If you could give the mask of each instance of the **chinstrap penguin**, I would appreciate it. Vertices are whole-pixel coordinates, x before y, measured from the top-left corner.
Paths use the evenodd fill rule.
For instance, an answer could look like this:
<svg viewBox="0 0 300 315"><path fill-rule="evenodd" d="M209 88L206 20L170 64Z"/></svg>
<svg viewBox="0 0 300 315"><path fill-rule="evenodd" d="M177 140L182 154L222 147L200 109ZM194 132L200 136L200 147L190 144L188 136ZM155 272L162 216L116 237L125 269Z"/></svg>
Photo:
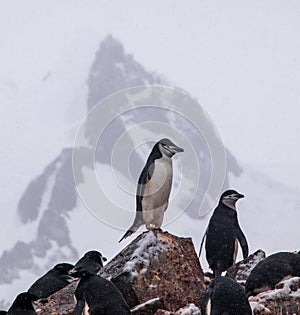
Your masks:
<svg viewBox="0 0 300 315"><path fill-rule="evenodd" d="M163 221L164 213L168 206L168 201L172 186L173 169L172 164L172 158L176 153L185 151L183 149L177 146L167 138L160 140L155 144L139 177L136 195L136 215L133 224L120 240L119 242L136 232L141 225L145 224L148 230L160 229Z"/></svg>
<svg viewBox="0 0 300 315"><path fill-rule="evenodd" d="M216 208L211 218L207 229L205 233L206 239L205 245L206 253L206 258L210 267L213 271L213 277L220 276L223 271L225 271L235 263L238 247L238 241L241 245L244 259L248 257L248 246L246 238L239 225L236 208L236 203L240 198L244 198L243 195L234 190L227 190L221 195L218 206ZM199 254L201 254L201 250Z"/></svg>

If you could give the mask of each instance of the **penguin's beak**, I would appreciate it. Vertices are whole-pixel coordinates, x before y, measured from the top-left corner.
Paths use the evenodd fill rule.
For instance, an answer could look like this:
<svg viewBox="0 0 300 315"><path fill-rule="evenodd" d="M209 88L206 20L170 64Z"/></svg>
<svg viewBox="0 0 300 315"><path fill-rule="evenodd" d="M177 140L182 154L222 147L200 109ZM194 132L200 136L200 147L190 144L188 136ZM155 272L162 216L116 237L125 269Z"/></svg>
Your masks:
<svg viewBox="0 0 300 315"><path fill-rule="evenodd" d="M236 198L239 199L246 197L242 194L236 194Z"/></svg>
<svg viewBox="0 0 300 315"><path fill-rule="evenodd" d="M102 257L102 259L105 263L107 260L107 258L106 257Z"/></svg>
<svg viewBox="0 0 300 315"><path fill-rule="evenodd" d="M175 155L175 153L184 152L184 149L177 146L169 146L168 148L170 152L174 153Z"/></svg>

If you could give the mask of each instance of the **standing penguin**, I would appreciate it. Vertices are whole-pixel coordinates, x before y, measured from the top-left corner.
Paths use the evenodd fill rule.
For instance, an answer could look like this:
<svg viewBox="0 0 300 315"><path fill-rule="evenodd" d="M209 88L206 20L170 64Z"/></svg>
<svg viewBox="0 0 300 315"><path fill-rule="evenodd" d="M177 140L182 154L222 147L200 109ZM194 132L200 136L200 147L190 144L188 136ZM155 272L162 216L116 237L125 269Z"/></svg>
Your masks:
<svg viewBox="0 0 300 315"><path fill-rule="evenodd" d="M68 272L74 267L72 264L64 263L60 263L50 270L44 275L40 278L34 282L28 290L29 293L33 294L39 298L46 298L57 291L63 288L73 281Z"/></svg>
<svg viewBox="0 0 300 315"><path fill-rule="evenodd" d="M276 284L281 281L287 276L296 277L300 277L300 253L283 252L279 252L269 256L265 259L259 262L254 268L251 272L247 279L245 288L247 296L255 295L261 292L274 289Z"/></svg>
<svg viewBox="0 0 300 315"><path fill-rule="evenodd" d="M234 264L236 258L238 247L238 241L241 245L244 259L248 256L248 246L247 241L239 225L237 216L236 205L237 200L244 197L243 195L234 190L227 190L221 195L219 203L212 216L205 234L206 238L205 248L206 250L206 257L209 265L213 272L214 277L220 276L223 271L225 271Z"/></svg>
<svg viewBox="0 0 300 315"><path fill-rule="evenodd" d="M136 215L133 224L120 240L119 242L136 232L141 225L145 224L148 230L156 229L160 229L161 225L162 225L164 213L168 206L168 201L171 190L173 173L172 162L172 158L176 153L185 151L183 149L177 146L168 139L164 138L159 141L155 144L139 177L136 195Z"/></svg>
<svg viewBox="0 0 300 315"><path fill-rule="evenodd" d="M239 284L229 277L224 277L220 276L213 279L210 284L206 291L201 303L201 314L204 315L251 315L252 311L248 300L245 294L244 288Z"/></svg>
<svg viewBox="0 0 300 315"><path fill-rule="evenodd" d="M30 293L26 292L19 294L14 301L12 305L9 309L7 313L9 315L36 315L35 309L33 303L33 301L37 300L36 296Z"/></svg>
<svg viewBox="0 0 300 315"><path fill-rule="evenodd" d="M74 315L80 315L84 314L95 315L129 315L130 311L129 307L124 299L122 295L116 286L108 280L101 277L97 275L92 274L88 272L83 272L80 280L75 292L75 296L77 303L74 311Z"/></svg>

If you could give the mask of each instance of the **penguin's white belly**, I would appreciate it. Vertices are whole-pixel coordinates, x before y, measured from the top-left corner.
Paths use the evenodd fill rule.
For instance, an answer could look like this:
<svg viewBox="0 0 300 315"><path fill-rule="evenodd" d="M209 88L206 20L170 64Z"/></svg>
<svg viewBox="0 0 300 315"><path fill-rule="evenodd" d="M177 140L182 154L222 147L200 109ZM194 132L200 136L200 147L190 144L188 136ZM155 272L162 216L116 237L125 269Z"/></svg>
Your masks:
<svg viewBox="0 0 300 315"><path fill-rule="evenodd" d="M234 249L233 258L233 264L235 264L237 256L238 250L238 243L239 245L238 239L235 239Z"/></svg>
<svg viewBox="0 0 300 315"><path fill-rule="evenodd" d="M211 314L211 299L209 299L206 306L206 314L209 315Z"/></svg>
<svg viewBox="0 0 300 315"><path fill-rule="evenodd" d="M164 212L168 205L168 201L172 185L172 162L170 158L165 157L155 161L154 170L151 178L145 186L142 202L143 214L144 221L146 225L147 229L157 229L161 227L163 220Z"/></svg>
<svg viewBox="0 0 300 315"><path fill-rule="evenodd" d="M85 301L85 305L84 308L82 312L82 315L89 315L89 308L87 303Z"/></svg>

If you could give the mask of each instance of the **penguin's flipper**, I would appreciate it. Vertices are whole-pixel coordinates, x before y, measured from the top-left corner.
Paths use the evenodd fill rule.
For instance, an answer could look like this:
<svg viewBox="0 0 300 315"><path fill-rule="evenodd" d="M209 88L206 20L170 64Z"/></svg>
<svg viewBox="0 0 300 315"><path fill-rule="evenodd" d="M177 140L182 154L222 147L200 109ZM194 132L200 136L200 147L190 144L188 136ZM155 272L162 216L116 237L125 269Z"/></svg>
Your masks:
<svg viewBox="0 0 300 315"><path fill-rule="evenodd" d="M208 228L205 230L205 232L202 238L199 252L198 257L200 258L204 242L205 238L206 237Z"/></svg>
<svg viewBox="0 0 300 315"><path fill-rule="evenodd" d="M123 240L125 239L134 233L139 229L139 227L143 225L144 223L142 211L138 211L137 210L135 219L132 225L124 235L119 241L119 243Z"/></svg>
<svg viewBox="0 0 300 315"><path fill-rule="evenodd" d="M74 315L82 315L85 305L85 301L83 299L79 299L81 300L78 300L74 311Z"/></svg>
<svg viewBox="0 0 300 315"><path fill-rule="evenodd" d="M249 251L247 241L245 236L240 227L238 226L235 231L235 234L239 242L242 249L243 254L243 258L246 259L248 257Z"/></svg>

